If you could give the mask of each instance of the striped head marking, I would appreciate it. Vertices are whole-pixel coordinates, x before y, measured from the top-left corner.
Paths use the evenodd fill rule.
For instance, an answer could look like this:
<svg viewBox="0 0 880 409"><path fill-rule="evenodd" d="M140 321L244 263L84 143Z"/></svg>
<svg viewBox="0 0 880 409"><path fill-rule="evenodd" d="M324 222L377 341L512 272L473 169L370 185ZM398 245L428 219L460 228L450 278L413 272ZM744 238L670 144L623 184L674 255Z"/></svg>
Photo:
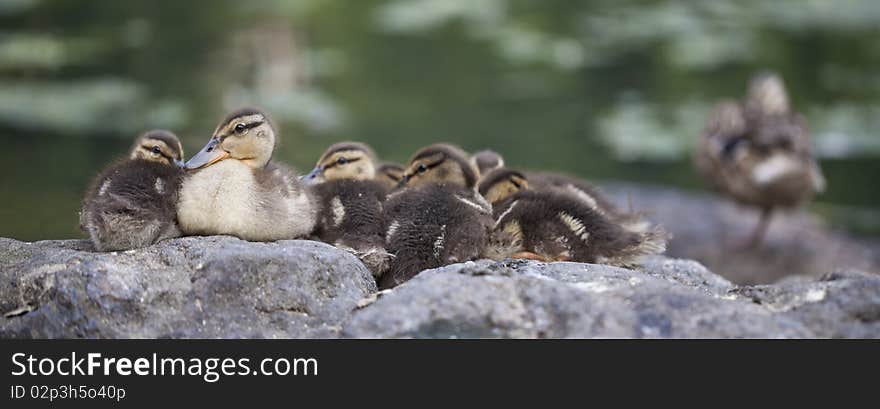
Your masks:
<svg viewBox="0 0 880 409"><path fill-rule="evenodd" d="M157 162L171 166L182 166L183 149L179 138L172 132L165 130L152 130L144 133L137 138L130 152L130 159L138 159Z"/></svg>
<svg viewBox="0 0 880 409"><path fill-rule="evenodd" d="M218 126L208 144L185 164L187 169L196 169L209 166L222 160L232 159L240 161L253 168L261 168L267 165L271 158L275 147L277 136L272 122L264 112L254 108L245 108L229 114Z"/></svg>
<svg viewBox="0 0 880 409"><path fill-rule="evenodd" d="M528 189L528 182L523 174L519 172L505 168L499 168L492 171L481 179L478 189L481 195L493 205L501 202L512 196L522 190Z"/></svg>
<svg viewBox="0 0 880 409"><path fill-rule="evenodd" d="M393 189L402 181L405 169L400 165L393 163L384 163L378 166L374 179L379 182L389 190Z"/></svg>
<svg viewBox="0 0 880 409"><path fill-rule="evenodd" d="M468 159L467 155L459 148L446 144L435 144L419 150L413 157L406 168L400 184L406 186L411 187L434 183L458 186L468 188L474 188L476 184L477 172L475 168Z"/></svg>
<svg viewBox="0 0 880 409"><path fill-rule="evenodd" d="M306 183L314 184L329 180L347 179L352 180L371 180L376 176L375 155L370 147L364 144L355 142L341 142L333 145L328 148L318 161L315 168L307 175L302 178Z"/></svg>

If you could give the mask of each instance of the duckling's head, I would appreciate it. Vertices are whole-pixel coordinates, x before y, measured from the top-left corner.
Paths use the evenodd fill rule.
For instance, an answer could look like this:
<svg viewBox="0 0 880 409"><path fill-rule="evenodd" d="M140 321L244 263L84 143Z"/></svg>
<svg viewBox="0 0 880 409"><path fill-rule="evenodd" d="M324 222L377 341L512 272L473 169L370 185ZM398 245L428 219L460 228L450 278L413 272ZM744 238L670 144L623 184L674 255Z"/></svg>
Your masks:
<svg viewBox="0 0 880 409"><path fill-rule="evenodd" d="M371 148L364 144L356 142L342 142L333 145L328 148L318 161L315 168L307 175L303 177L303 181L308 184L315 184L331 180L347 179L352 180L372 180L376 174L376 157Z"/></svg>
<svg viewBox="0 0 880 409"><path fill-rule="evenodd" d="M276 143L276 132L271 120L263 111L255 108L245 108L230 113L215 130L208 144L186 163L186 169L196 169L209 166L222 160L237 160L255 169L265 167L271 159Z"/></svg>
<svg viewBox="0 0 880 409"><path fill-rule="evenodd" d="M483 150L473 154L470 159L473 166L477 168L481 176L487 174L493 170L504 166L504 158L498 153L491 150Z"/></svg>
<svg viewBox="0 0 880 409"><path fill-rule="evenodd" d="M746 104L747 108L751 111L764 115L783 115L790 112L789 100L783 80L777 74L770 72L762 72L753 77L750 83Z"/></svg>
<svg viewBox="0 0 880 409"><path fill-rule="evenodd" d="M400 183L403 178L404 172L405 170L403 166L395 163L386 162L379 165L376 170L375 180L379 182L389 190L393 189Z"/></svg>
<svg viewBox="0 0 880 409"><path fill-rule="evenodd" d="M522 190L528 189L528 183L526 177L520 172L502 167L500 167L483 176L479 184L478 189L481 195L490 203L494 205L503 201L513 195Z"/></svg>
<svg viewBox="0 0 880 409"><path fill-rule="evenodd" d="M477 177L477 170L470 162L466 153L459 148L448 144L434 144L419 150L410 161L405 170L400 186L414 187L432 183L455 185L471 189L475 188Z"/></svg>
<svg viewBox="0 0 880 409"><path fill-rule="evenodd" d="M183 148L179 139L174 133L166 130L151 130L142 134L135 140L130 153L130 159L138 159L157 162L173 166L182 167Z"/></svg>

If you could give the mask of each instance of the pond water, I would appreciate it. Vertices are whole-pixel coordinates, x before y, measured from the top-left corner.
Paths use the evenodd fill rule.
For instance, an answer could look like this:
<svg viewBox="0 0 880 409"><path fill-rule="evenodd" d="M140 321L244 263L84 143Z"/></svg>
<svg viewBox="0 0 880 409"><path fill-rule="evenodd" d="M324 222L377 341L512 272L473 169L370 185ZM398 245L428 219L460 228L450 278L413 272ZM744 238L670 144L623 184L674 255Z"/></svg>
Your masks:
<svg viewBox="0 0 880 409"><path fill-rule="evenodd" d="M365 140L386 160L402 162L418 147L437 141L450 141L468 149L492 148L504 154L510 166L562 170L592 179L612 179L704 189L691 167L690 152L711 107L721 98L741 98L751 74L769 68L785 78L794 106L808 118L829 187L809 208L832 224L860 234L880 234L880 194L877 190L880 112L880 1L670 1L404 0L216 1L212 3L140 0L92 3L42 0L4 0L0 8L0 235L29 240L82 236L77 227L79 200L91 177L110 160L124 154L136 134L148 128L169 128L180 134L190 154L204 143L226 110L252 103L266 108L281 126L283 137L276 157L300 169L309 169L325 146L344 139Z"/></svg>

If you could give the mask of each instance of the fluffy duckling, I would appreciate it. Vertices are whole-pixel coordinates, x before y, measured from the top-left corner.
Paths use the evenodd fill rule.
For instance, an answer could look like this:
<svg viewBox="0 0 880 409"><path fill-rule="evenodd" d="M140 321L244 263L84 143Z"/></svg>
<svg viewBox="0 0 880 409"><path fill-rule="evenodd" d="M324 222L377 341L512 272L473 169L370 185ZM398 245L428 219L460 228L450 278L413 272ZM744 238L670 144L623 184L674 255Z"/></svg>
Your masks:
<svg viewBox="0 0 880 409"><path fill-rule="evenodd" d="M709 118L705 129L698 144L695 159L697 169L713 187L742 204L753 206L761 210L761 215L757 226L746 243L746 247L755 247L760 243L766 231L774 209L795 207L809 200L816 194L824 190L825 180L813 155L809 133L804 118L790 108L786 90L780 76L764 72L752 80L745 103L741 104L733 101L725 101L719 104Z"/></svg>
<svg viewBox="0 0 880 409"><path fill-rule="evenodd" d="M531 190L539 192L553 192L571 195L584 203L595 211L622 225L626 229L637 232L645 232L651 229L652 225L643 219L640 214L622 209L613 203L602 191L599 187L581 179L560 173L543 172L525 172Z"/></svg>
<svg viewBox="0 0 880 409"><path fill-rule="evenodd" d="M376 173L376 156L368 146L354 142L342 142L330 146L319 159L315 168L303 179L306 184L311 184L320 206L318 223L314 232L318 239L351 252L359 257L375 277L379 277L387 268L390 256L385 250L385 229L382 203L385 198L386 187L380 182L374 180Z"/></svg>
<svg viewBox="0 0 880 409"><path fill-rule="evenodd" d="M381 288L390 288L404 282L423 270L478 258L488 238L488 233L491 226L491 207L476 191L477 171L470 163L466 154L454 146L443 144L435 144L422 149L415 154L405 170L401 189L389 195L385 203L386 237L386 248L394 257L387 272L379 283Z"/></svg>
<svg viewBox="0 0 880 409"><path fill-rule="evenodd" d="M542 171L543 172L525 172L524 176L528 179L530 189L540 192L552 192L569 194L582 201L596 211L623 225L627 229L638 232L646 232L652 228L651 224L641 218L640 214L624 211L614 204L597 186L575 177L559 173ZM504 158L496 152L489 150L484 150L474 154L471 158L472 163L480 169L481 175L485 176L491 173L493 169L504 168Z"/></svg>
<svg viewBox="0 0 880 409"><path fill-rule="evenodd" d="M376 170L376 174L374 180L380 183L384 187L386 192L389 192L397 188L403 178L404 168L403 166L395 163L387 162L380 164Z"/></svg>
<svg viewBox="0 0 880 409"><path fill-rule="evenodd" d="M178 205L178 219L181 230L186 234L195 235L226 234L253 241L270 241L305 237L311 233L316 223L318 208L310 190L303 186L290 169L271 160L278 136L272 122L266 114L255 108L246 108L231 113L219 124L207 145L186 163L186 168L194 171L182 180Z"/></svg>
<svg viewBox="0 0 880 409"><path fill-rule="evenodd" d="M87 234L98 251L126 250L148 246L164 239L179 236L180 232L177 227L175 207L182 163L183 150L178 137L169 131L155 130L144 133L137 138L127 159L117 162L101 171L92 183L84 198L80 215L80 228Z"/></svg>
<svg viewBox="0 0 880 409"><path fill-rule="evenodd" d="M492 259L515 258L526 258L544 261L570 261L607 264L622 266L633 264L639 256L663 253L667 241L665 233L657 228L647 232L632 231L574 195L559 191L538 191L532 190L526 176L519 172L500 167L484 177L479 186L479 191L492 204L494 221L492 235L484 255Z"/></svg>
<svg viewBox="0 0 880 409"><path fill-rule="evenodd" d="M504 167L504 159L500 154L492 150L487 149L474 153L470 159L472 165L478 169L479 175L484 175L497 168Z"/></svg>

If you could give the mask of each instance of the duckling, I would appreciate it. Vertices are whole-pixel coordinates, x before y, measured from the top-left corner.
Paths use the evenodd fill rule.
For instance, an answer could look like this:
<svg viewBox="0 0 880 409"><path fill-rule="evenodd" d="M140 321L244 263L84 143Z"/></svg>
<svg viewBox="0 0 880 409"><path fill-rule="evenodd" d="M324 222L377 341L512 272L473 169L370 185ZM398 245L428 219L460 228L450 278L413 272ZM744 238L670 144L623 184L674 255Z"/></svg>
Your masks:
<svg viewBox="0 0 880 409"><path fill-rule="evenodd" d="M666 234L658 228L645 232L632 231L574 195L554 190L538 191L531 189L525 174L505 168L499 168L484 177L479 186L479 192L492 204L494 221L492 235L484 253L487 258L500 259L509 257L534 259L544 261L572 261L627 266L633 264L639 256L663 253L666 243Z"/></svg>
<svg viewBox="0 0 880 409"><path fill-rule="evenodd" d="M374 179L381 184L385 189L386 193L395 189L399 184L403 177L404 167L396 163L384 162L378 166Z"/></svg>
<svg viewBox="0 0 880 409"><path fill-rule="evenodd" d="M598 211L617 221L623 223L625 227L635 231L647 231L651 226L637 214L623 211L609 200L597 186L580 179L560 173L542 171L540 172L527 172L523 175L529 179L531 189L538 191L554 191L560 193L570 194L581 200ZM482 176L488 175L492 170L504 167L505 161L499 153L491 150L484 150L471 155L471 162L479 169Z"/></svg>
<svg viewBox="0 0 880 409"><path fill-rule="evenodd" d="M401 183L402 189L389 194L384 206L387 229L385 237L387 250L394 256L387 271L379 283L380 288L389 288L401 284L423 270L478 258L488 238L488 233L491 226L491 206L476 191L477 171L468 160L468 156L458 148L447 144L436 144L421 149L410 160Z"/></svg>
<svg viewBox="0 0 880 409"><path fill-rule="evenodd" d="M695 156L695 166L711 186L740 203L760 209L759 222L746 242L744 247L753 248L759 245L768 227L774 209L796 207L808 201L816 194L824 190L825 180L813 155L809 132L804 117L791 109L785 87L780 77L771 73L761 73L752 79L746 101L742 104L728 100L720 103L708 118L706 127L700 138Z"/></svg>
<svg viewBox="0 0 880 409"><path fill-rule="evenodd" d="M145 247L167 238L177 237L181 234L177 227L175 206L181 173L183 150L177 135L165 130L152 130L139 136L132 147L128 158L110 165L98 174L84 197L80 214L80 229L87 233L97 251L115 251Z"/></svg>
<svg viewBox="0 0 880 409"><path fill-rule="evenodd" d="M301 183L289 168L271 160L278 137L275 127L266 113L254 108L245 108L229 114L217 127L207 145L186 163L186 169L193 170L181 183L178 205L178 219L181 230L188 235L232 235L249 241L270 241L305 237L313 231L317 219L318 207L311 191Z"/></svg>
<svg viewBox="0 0 880 409"><path fill-rule="evenodd" d="M645 232L651 229L652 225L643 219L641 214L635 212L623 210L612 202L602 191L599 187L579 178L559 173L542 171L538 172L532 171L524 174L528 181L531 189L540 192L552 192L569 194L580 200L597 212L620 224L625 228L637 232Z"/></svg>
<svg viewBox="0 0 880 409"><path fill-rule="evenodd" d="M487 149L474 153L470 158L471 164L476 168L477 168L480 175L484 175L497 168L504 167L504 159L500 154L492 150Z"/></svg>
<svg viewBox="0 0 880 409"><path fill-rule="evenodd" d="M313 185L313 189L320 206L318 222L314 233L318 239L349 251L358 256L375 277L379 277L387 268L390 254L385 251L385 232L382 203L385 199L385 186L380 182L374 180L376 173L375 167L376 157L372 150L364 144L353 142L342 142L330 146L319 159L315 168L303 179L306 184Z"/></svg>

